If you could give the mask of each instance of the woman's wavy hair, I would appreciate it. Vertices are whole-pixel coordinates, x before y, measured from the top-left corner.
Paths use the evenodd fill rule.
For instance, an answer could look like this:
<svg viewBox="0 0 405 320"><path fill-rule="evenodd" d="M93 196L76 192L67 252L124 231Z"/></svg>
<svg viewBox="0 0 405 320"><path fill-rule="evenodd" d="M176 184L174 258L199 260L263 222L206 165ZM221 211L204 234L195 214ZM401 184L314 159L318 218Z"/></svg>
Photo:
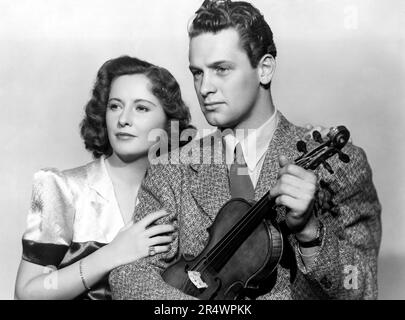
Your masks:
<svg viewBox="0 0 405 320"><path fill-rule="evenodd" d="M119 76L137 74L144 74L150 81L152 86L151 91L160 102L169 121L167 130L170 144L171 120L177 120L179 124L179 134L185 129L190 128L194 128L190 123L191 117L189 109L182 99L180 87L176 80L170 72L164 68L152 64L134 57L126 56L122 56L117 58L109 60L102 65L98 72L92 93L92 97L85 107L85 116L80 125L80 132L85 144L85 148L92 153L95 158L99 158L103 155L109 156L113 151L108 138L106 122L106 112L112 81ZM185 143L180 142L180 146Z"/></svg>

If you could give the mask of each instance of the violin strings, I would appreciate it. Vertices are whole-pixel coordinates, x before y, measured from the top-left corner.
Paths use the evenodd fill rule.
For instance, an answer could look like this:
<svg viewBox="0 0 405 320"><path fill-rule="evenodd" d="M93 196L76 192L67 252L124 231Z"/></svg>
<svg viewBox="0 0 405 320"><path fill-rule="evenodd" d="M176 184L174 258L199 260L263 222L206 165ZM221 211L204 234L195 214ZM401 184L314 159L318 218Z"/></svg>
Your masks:
<svg viewBox="0 0 405 320"><path fill-rule="evenodd" d="M261 210L267 203L267 196L264 196L250 211L239 221L235 225L211 250L206 257L209 262L214 264L218 264L222 262L218 256L222 257L223 260L226 256L221 254L225 251L230 252L227 247L229 246L238 234L243 231L244 227L246 229L250 226L250 222L256 218L256 212ZM209 266L203 266L202 272L203 271ZM202 262L203 261L198 261L197 266Z"/></svg>

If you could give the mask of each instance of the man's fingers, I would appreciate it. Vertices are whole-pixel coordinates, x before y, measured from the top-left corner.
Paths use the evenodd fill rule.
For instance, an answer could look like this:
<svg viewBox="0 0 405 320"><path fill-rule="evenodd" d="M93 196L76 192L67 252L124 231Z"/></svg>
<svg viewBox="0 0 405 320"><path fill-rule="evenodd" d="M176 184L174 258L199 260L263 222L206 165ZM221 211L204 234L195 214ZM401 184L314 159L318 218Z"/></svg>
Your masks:
<svg viewBox="0 0 405 320"><path fill-rule="evenodd" d="M275 187L270 190L270 196L273 197L278 197L284 195L288 196L295 199L305 201L309 200L313 198L315 192L315 188L314 186L309 184L307 185L282 184L277 184Z"/></svg>
<svg viewBox="0 0 405 320"><path fill-rule="evenodd" d="M298 165L292 164L288 164L284 165L279 171L278 176L279 178L283 176L284 175L289 174L297 177L308 182L315 184L317 180L316 176L313 172L306 170Z"/></svg>
<svg viewBox="0 0 405 320"><path fill-rule="evenodd" d="M282 168L289 164L290 162L286 156L282 155L280 155L278 161L279 159L279 164L281 169Z"/></svg>
<svg viewBox="0 0 405 320"><path fill-rule="evenodd" d="M300 200L284 194L282 195L277 197L276 200L276 204L278 205L282 205L290 209L287 214L288 215L293 218L301 218L302 214L306 211L308 207L308 203L305 201Z"/></svg>
<svg viewBox="0 0 405 320"><path fill-rule="evenodd" d="M294 187L295 190L308 193L314 193L316 189L316 185L311 181L310 181L303 180L295 176L288 174L284 174L280 179L280 184L283 185Z"/></svg>
<svg viewBox="0 0 405 320"><path fill-rule="evenodd" d="M330 130L330 128L322 128L320 131L321 135L323 139L326 139L328 134Z"/></svg>
<svg viewBox="0 0 405 320"><path fill-rule="evenodd" d="M330 128L325 127L317 125L314 126L310 124L308 124L304 127L308 130L304 135L304 139L308 141L312 139L313 139L313 132L316 131L320 132L322 138L324 139L328 138L327 137L328 132L329 134Z"/></svg>

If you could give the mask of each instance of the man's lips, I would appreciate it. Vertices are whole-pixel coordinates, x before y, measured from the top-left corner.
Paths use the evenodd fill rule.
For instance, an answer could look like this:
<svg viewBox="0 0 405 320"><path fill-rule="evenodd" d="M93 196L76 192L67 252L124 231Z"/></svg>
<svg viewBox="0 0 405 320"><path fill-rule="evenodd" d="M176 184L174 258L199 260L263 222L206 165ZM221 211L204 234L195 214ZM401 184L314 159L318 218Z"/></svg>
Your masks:
<svg viewBox="0 0 405 320"><path fill-rule="evenodd" d="M207 111L212 111L219 107L219 105L223 104L225 102L221 102L219 101L217 102L210 102L204 103L204 106Z"/></svg>

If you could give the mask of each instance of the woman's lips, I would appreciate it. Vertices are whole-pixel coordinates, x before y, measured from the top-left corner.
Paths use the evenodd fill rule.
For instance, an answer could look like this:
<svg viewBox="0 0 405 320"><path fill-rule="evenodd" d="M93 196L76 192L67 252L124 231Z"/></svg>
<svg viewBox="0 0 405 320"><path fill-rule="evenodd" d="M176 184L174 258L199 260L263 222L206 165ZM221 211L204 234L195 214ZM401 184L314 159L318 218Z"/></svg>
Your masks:
<svg viewBox="0 0 405 320"><path fill-rule="evenodd" d="M121 133L117 133L116 136L119 139L123 140L127 140L135 138L137 136L128 133L120 132Z"/></svg>

